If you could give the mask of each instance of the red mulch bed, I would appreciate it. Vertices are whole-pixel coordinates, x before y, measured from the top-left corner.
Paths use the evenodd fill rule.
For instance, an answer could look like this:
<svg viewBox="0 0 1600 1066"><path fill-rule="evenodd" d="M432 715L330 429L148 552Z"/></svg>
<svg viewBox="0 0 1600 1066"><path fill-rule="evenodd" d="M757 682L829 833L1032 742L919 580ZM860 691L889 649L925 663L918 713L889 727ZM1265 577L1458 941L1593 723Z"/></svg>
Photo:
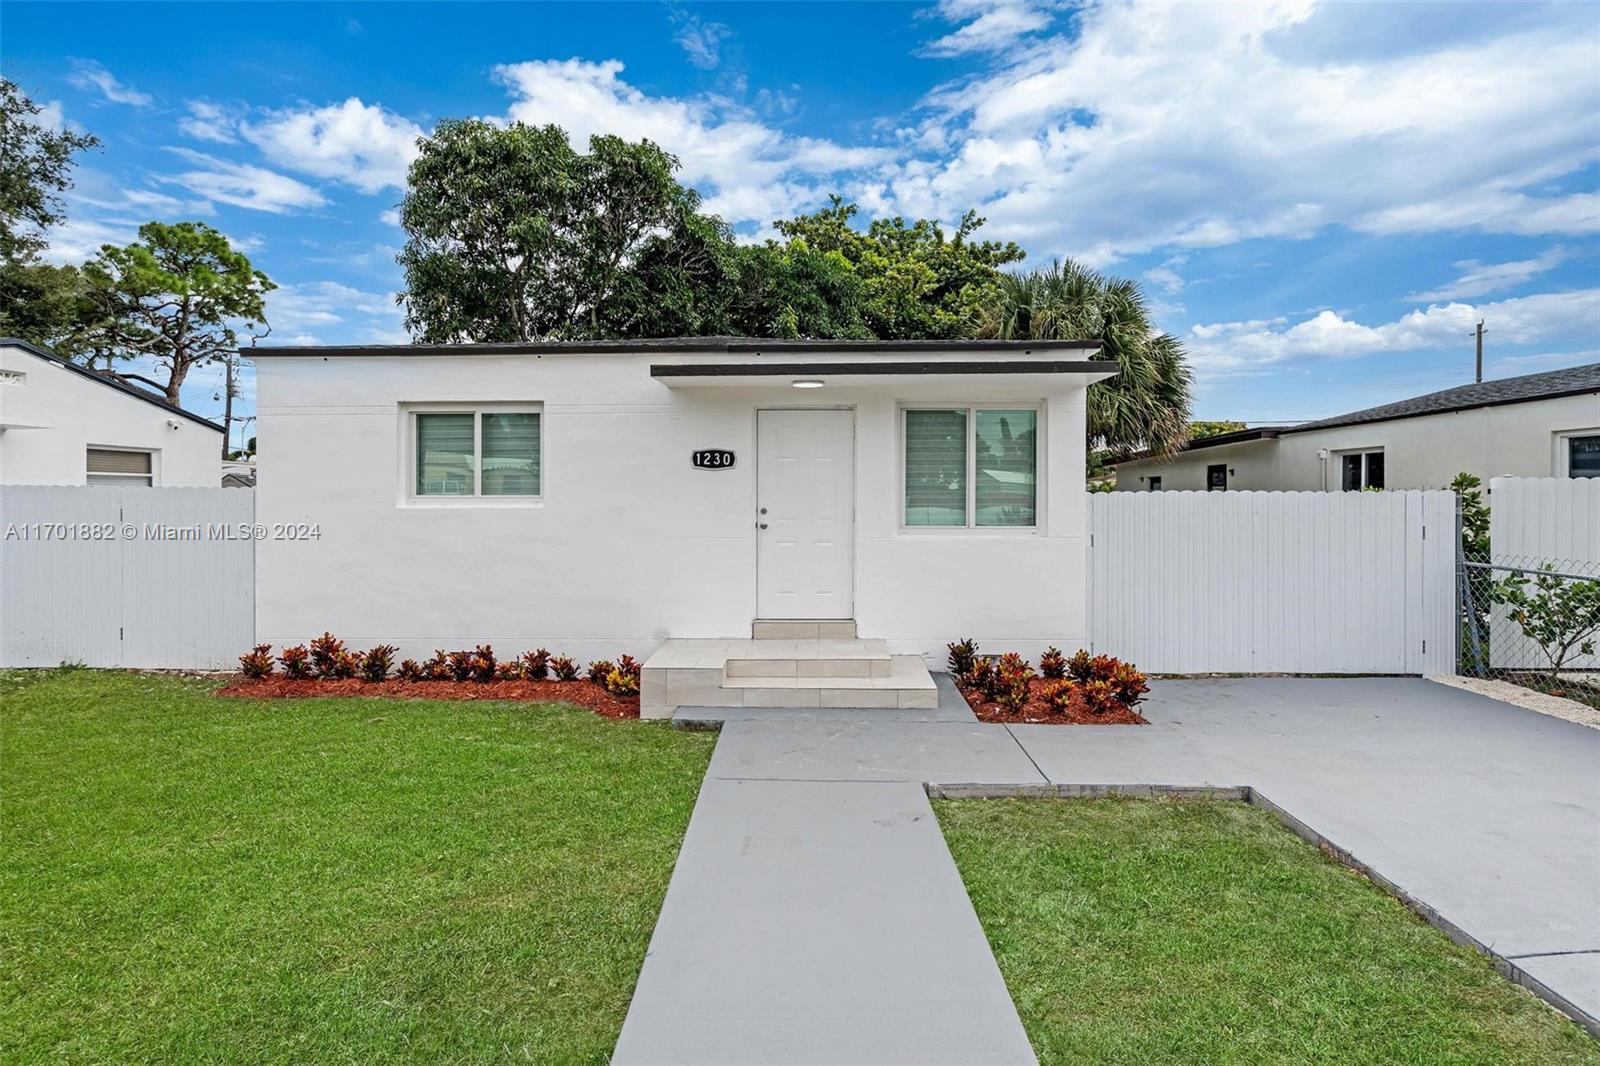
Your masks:
<svg viewBox="0 0 1600 1066"><path fill-rule="evenodd" d="M639 697L617 697L587 679L569 682L549 681L497 680L490 682L427 681L411 682L394 679L374 683L355 679L291 679L279 676L257 679L237 677L219 691L218 695L249 698L370 697L443 700L494 700L536 702L563 702L580 705L604 717L616 719L637 719L639 715Z"/></svg>
<svg viewBox="0 0 1600 1066"><path fill-rule="evenodd" d="M1134 709L1121 707L1099 714L1093 713L1076 700L1065 711L1039 695L1041 688L1048 683L1045 679L1036 679L1030 683L1031 698L1021 714L1015 714L998 703L986 701L976 692L961 686L957 687L980 721L1003 723L1029 723L1075 725L1127 725L1148 724L1146 720Z"/></svg>

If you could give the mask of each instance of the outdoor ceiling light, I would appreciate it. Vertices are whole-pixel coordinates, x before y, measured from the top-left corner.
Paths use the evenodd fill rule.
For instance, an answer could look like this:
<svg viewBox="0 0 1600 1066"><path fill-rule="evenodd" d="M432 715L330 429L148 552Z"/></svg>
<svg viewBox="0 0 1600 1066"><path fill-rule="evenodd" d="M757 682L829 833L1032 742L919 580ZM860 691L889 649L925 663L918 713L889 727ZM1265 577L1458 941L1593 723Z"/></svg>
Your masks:
<svg viewBox="0 0 1600 1066"><path fill-rule="evenodd" d="M806 389L820 388L824 386L824 381L817 379L797 379L791 382L793 388Z"/></svg>

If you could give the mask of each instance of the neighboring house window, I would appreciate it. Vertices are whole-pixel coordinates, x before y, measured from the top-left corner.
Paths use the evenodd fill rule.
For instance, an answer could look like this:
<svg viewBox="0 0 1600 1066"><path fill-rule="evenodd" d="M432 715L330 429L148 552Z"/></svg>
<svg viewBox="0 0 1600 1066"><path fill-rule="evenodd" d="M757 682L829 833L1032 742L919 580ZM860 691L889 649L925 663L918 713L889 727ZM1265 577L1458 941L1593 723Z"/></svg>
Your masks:
<svg viewBox="0 0 1600 1066"><path fill-rule="evenodd" d="M87 451L87 484L153 485L152 452L89 447Z"/></svg>
<svg viewBox="0 0 1600 1066"><path fill-rule="evenodd" d="M421 497L537 497L541 495L542 469L541 413L536 410L485 409L481 410L417 411L413 413L414 495Z"/></svg>
<svg viewBox="0 0 1600 1066"><path fill-rule="evenodd" d="M1225 491L1228 486L1228 469L1226 464L1213 464L1207 466L1207 491Z"/></svg>
<svg viewBox="0 0 1600 1066"><path fill-rule="evenodd" d="M1152 476L1148 478L1148 487L1149 491L1162 491L1162 476Z"/></svg>
<svg viewBox="0 0 1600 1066"><path fill-rule="evenodd" d="M1341 486L1344 491L1359 491L1365 489L1381 489L1385 488L1384 463L1384 453L1380 451L1345 453L1341 455Z"/></svg>
<svg viewBox="0 0 1600 1066"><path fill-rule="evenodd" d="M1035 527L1037 510L1037 410L962 408L958 409L907 409L904 413L904 524L908 527Z"/></svg>
<svg viewBox="0 0 1600 1066"><path fill-rule="evenodd" d="M1589 478L1600 477L1600 431L1582 431L1584 432L1563 435L1560 440L1561 450L1562 476L1574 478Z"/></svg>

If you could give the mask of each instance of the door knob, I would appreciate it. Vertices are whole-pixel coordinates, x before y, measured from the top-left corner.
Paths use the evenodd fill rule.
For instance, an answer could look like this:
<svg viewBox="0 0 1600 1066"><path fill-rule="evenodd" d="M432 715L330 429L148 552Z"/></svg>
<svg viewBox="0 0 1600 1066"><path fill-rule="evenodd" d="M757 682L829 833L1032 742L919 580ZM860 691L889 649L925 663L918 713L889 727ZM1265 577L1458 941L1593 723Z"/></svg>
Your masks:
<svg viewBox="0 0 1600 1066"><path fill-rule="evenodd" d="M767 523L763 522L758 522L758 529L764 530L768 528Z"/></svg>

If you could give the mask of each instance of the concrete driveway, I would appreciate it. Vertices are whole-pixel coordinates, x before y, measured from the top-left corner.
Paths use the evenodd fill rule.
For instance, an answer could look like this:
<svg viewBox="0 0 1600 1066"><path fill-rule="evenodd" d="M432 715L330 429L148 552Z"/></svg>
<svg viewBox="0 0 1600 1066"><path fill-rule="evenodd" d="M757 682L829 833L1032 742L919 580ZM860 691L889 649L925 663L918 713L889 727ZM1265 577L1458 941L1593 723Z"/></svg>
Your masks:
<svg viewBox="0 0 1600 1066"><path fill-rule="evenodd" d="M1148 727L999 726L974 723L945 681L942 710L899 720L798 711L742 716L726 722L679 859L616 1053L615 1062L1032 1062L1030 1049L928 806L924 785L1246 785L1358 860L1574 1013L1600 1016L1600 732L1419 679L1248 679L1157 682L1146 710Z"/></svg>

